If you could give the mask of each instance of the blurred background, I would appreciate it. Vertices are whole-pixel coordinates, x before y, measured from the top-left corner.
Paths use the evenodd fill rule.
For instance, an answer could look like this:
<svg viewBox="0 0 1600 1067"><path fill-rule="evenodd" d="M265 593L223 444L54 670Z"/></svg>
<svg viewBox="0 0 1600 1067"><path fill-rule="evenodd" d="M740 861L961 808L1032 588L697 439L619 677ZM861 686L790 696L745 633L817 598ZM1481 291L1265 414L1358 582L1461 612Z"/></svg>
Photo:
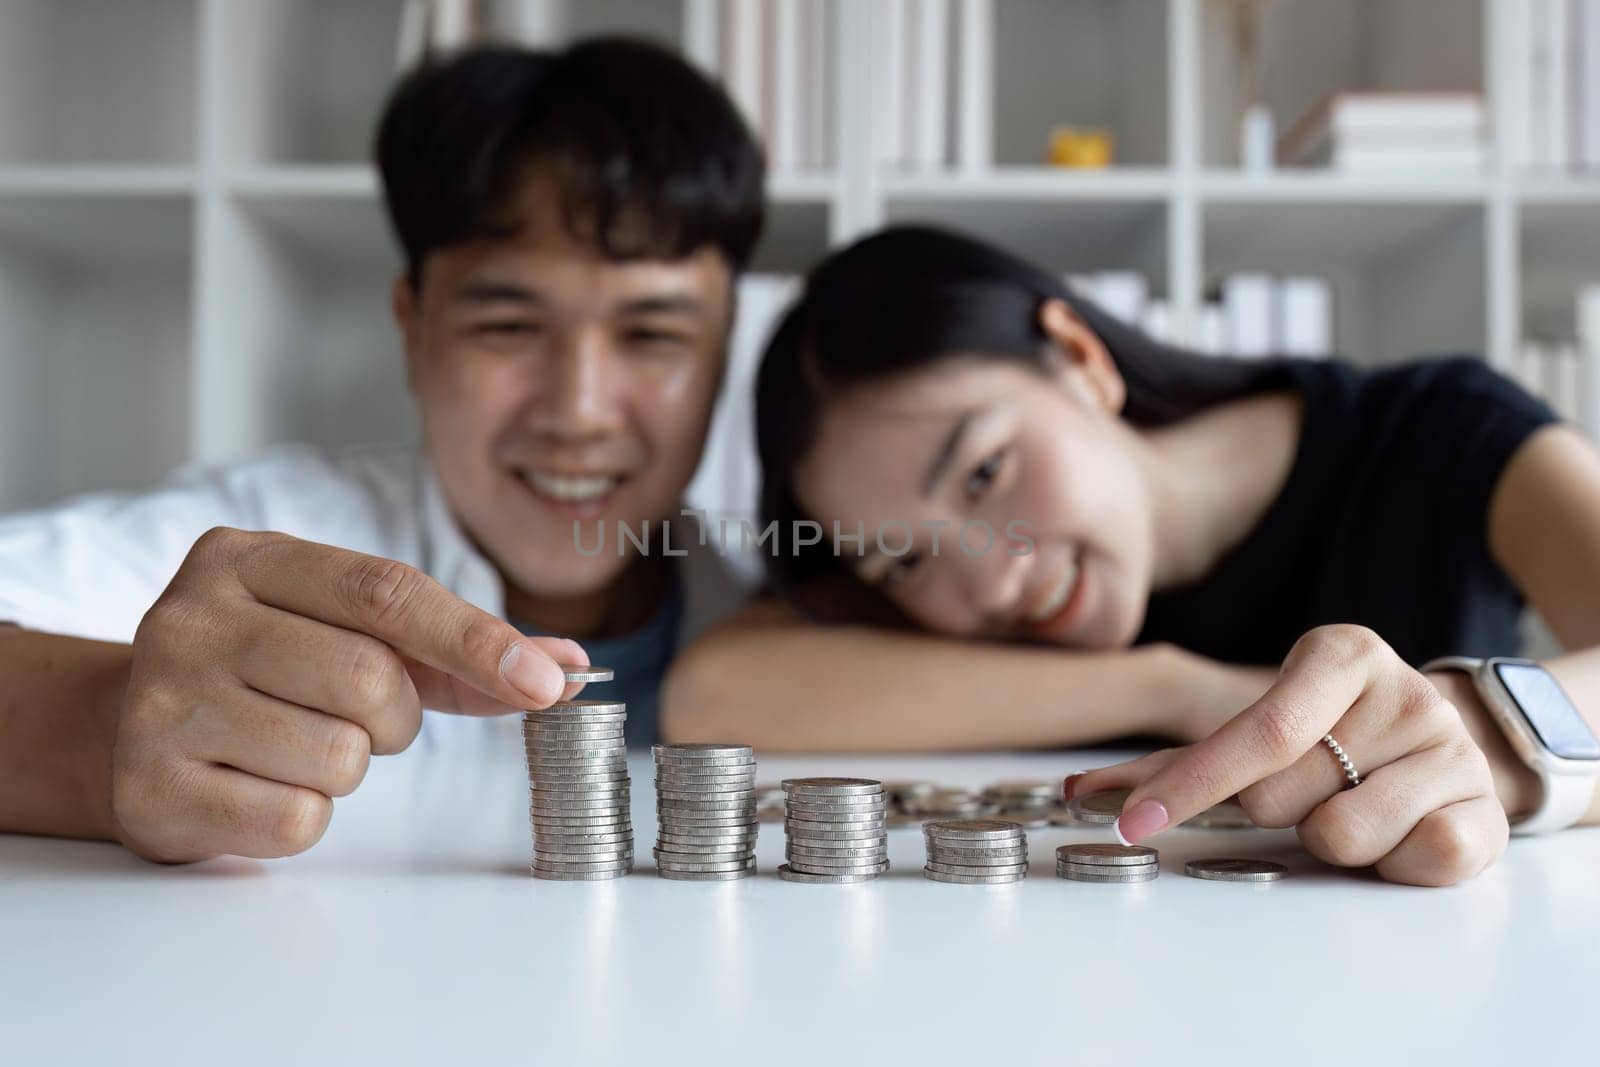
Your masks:
<svg viewBox="0 0 1600 1067"><path fill-rule="evenodd" d="M290 439L331 447L414 438L387 293L398 267L368 157L373 125L396 73L427 55L485 39L548 45L606 31L645 35L681 49L728 86L766 142L772 166L770 224L744 293L725 398L691 503L745 513L756 489L746 397L762 339L802 273L831 247L889 221L932 221L976 232L1039 260L1150 333L1213 352L1335 354L1367 365L1458 352L1483 357L1594 431L1600 347L1600 0L24 0L0 0L0 511L32 506L81 491L143 488L183 462L233 459Z"/></svg>

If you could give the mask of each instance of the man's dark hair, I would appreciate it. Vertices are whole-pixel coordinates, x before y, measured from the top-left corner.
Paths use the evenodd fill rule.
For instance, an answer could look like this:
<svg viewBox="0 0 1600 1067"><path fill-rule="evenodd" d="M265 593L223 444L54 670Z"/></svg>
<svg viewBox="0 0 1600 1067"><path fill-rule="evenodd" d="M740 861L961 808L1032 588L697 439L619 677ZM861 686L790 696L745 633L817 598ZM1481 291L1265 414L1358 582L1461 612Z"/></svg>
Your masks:
<svg viewBox="0 0 1600 1067"><path fill-rule="evenodd" d="M705 246L717 248L735 273L747 265L763 223L764 161L748 127L724 92L676 54L647 42L623 38L595 38L554 53L499 46L475 48L417 68L395 87L379 124L375 150L390 219L403 249L413 286L420 283L423 259L435 249L477 239L513 236L527 221L516 214L527 180L535 175L550 183L560 221L573 236L613 259L682 258Z"/></svg>

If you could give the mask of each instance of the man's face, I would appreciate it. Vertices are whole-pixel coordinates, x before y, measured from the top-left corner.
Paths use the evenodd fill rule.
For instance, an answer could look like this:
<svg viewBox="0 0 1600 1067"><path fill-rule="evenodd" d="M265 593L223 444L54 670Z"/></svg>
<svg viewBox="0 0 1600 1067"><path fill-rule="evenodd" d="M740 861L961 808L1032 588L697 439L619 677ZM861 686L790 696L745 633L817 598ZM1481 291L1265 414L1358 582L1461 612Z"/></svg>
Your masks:
<svg viewBox="0 0 1600 1067"><path fill-rule="evenodd" d="M396 285L395 311L406 337L409 385L418 402L428 451L451 509L472 539L518 587L536 596L577 597L603 589L629 561L616 550L618 521L635 530L674 514L699 461L722 369L731 313L730 270L719 252L706 247L681 260L612 261L576 239L548 211L536 213L516 238L451 246L428 255L417 294L404 280ZM573 520L582 520L583 544L592 554L599 522L606 528L605 552L583 556L575 548Z"/></svg>

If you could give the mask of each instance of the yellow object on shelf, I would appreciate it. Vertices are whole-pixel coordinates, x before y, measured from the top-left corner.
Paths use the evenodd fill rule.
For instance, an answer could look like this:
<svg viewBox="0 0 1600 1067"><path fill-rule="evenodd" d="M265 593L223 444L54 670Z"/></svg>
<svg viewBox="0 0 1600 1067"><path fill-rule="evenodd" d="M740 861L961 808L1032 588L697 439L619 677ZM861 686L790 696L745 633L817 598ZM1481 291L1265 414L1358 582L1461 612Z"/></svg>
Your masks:
<svg viewBox="0 0 1600 1067"><path fill-rule="evenodd" d="M1050 130L1048 160L1051 165L1072 168L1105 168L1113 164L1115 140L1112 131L1102 128L1085 128L1066 125L1059 125Z"/></svg>

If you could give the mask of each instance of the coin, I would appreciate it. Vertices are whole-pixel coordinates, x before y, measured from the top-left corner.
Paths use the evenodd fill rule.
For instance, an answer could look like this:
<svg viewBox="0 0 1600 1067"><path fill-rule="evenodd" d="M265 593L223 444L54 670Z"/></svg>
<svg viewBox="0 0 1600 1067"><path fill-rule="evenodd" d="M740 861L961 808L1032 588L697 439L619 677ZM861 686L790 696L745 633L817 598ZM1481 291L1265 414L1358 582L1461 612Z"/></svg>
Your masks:
<svg viewBox="0 0 1600 1067"><path fill-rule="evenodd" d="M742 871L722 872L693 872L679 871L668 868L658 868L658 876L667 880L700 881L726 881L742 879L753 876L756 872L756 868L753 864Z"/></svg>
<svg viewBox="0 0 1600 1067"><path fill-rule="evenodd" d="M1015 874L973 875L948 873L924 867L924 877L932 881L967 885L988 884L995 885L1019 882L1025 879L1025 873Z"/></svg>
<svg viewBox="0 0 1600 1067"><path fill-rule="evenodd" d="M818 777L814 778L785 779L779 784L791 797L820 795L831 797L848 796L880 796L884 792L882 783L875 780L856 778L839 778Z"/></svg>
<svg viewBox="0 0 1600 1067"><path fill-rule="evenodd" d="M687 855L667 852L652 848L652 854L659 863L665 863L678 870L706 872L743 869L752 861L748 856L734 856L724 857Z"/></svg>
<svg viewBox="0 0 1600 1067"><path fill-rule="evenodd" d="M1016 822L994 819L978 819L974 820L938 821L925 823L923 828L926 836L933 838L954 840L990 840L997 838L1022 837L1022 829Z"/></svg>
<svg viewBox="0 0 1600 1067"><path fill-rule="evenodd" d="M1082 872L1072 870L1072 865L1057 864L1057 876L1067 880L1108 884L1129 884L1140 883L1154 880L1158 877L1159 869L1152 866L1148 873L1126 875L1114 873L1103 874L1098 872L1113 869L1103 868Z"/></svg>
<svg viewBox="0 0 1600 1067"><path fill-rule="evenodd" d="M1132 790L1127 789L1117 789L1100 791L1073 798L1069 803L1069 808L1080 821L1098 824L1108 824L1115 823Z"/></svg>
<svg viewBox="0 0 1600 1067"><path fill-rule="evenodd" d="M1130 846L1106 843L1080 843L1060 846L1056 851L1058 860L1098 866L1138 866L1158 863L1158 852L1154 849L1142 846Z"/></svg>
<svg viewBox="0 0 1600 1067"><path fill-rule="evenodd" d="M1227 858L1216 858L1190 861L1185 864L1185 873L1192 877L1209 880L1240 882L1261 882L1281 879L1288 869L1280 864L1262 860Z"/></svg>
<svg viewBox="0 0 1600 1067"><path fill-rule="evenodd" d="M709 759L733 757L753 758L753 750L750 745L722 743L659 743L652 746L652 754L657 760L671 758L696 759Z"/></svg>
<svg viewBox="0 0 1600 1067"><path fill-rule="evenodd" d="M1027 860L1026 850L1018 849L1007 855L986 856L954 855L936 850L930 850L927 855L927 863L980 867L987 866L1011 866L1020 863L1026 866Z"/></svg>
<svg viewBox="0 0 1600 1067"><path fill-rule="evenodd" d="M532 873L537 877L543 880L583 881L606 880L623 877L631 872L631 866L625 867L610 871L575 872L555 871L547 869L532 868Z"/></svg>
<svg viewBox="0 0 1600 1067"><path fill-rule="evenodd" d="M799 857L822 861L880 860L887 857L887 846L865 846L856 848L836 849L820 848L813 846L790 843L785 849L790 858Z"/></svg>
<svg viewBox="0 0 1600 1067"><path fill-rule="evenodd" d="M574 665L562 665L565 681L569 683L596 683L612 681L614 677L614 672L611 668L593 665L582 666Z"/></svg>

